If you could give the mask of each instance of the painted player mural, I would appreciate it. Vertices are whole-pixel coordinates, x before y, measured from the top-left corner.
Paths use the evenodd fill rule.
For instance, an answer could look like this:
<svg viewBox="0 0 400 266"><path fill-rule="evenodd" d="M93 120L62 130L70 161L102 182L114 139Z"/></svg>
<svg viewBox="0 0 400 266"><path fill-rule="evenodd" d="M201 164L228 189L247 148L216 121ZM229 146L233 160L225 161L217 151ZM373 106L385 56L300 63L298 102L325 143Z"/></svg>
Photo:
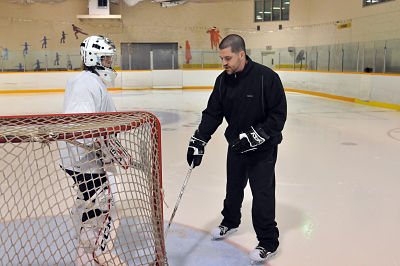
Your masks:
<svg viewBox="0 0 400 266"><path fill-rule="evenodd" d="M28 53L28 47L32 45L27 44L29 43L27 42L26 42L21 46L24 46L23 53L23 55L27 55Z"/></svg>
<svg viewBox="0 0 400 266"><path fill-rule="evenodd" d="M205 32L210 34L211 48L213 50L215 46L215 48L217 51L220 41L222 38L220 34L220 31L214 26Z"/></svg>
<svg viewBox="0 0 400 266"><path fill-rule="evenodd" d="M72 29L73 27L74 34L76 38L77 39L78 39L78 35L79 33L84 35L88 35L87 33L83 32L83 30L75 25L73 23L72 25Z"/></svg>
<svg viewBox="0 0 400 266"><path fill-rule="evenodd" d="M23 67L22 63L18 63L18 65L16 66L18 69L18 71L23 71L24 69L24 65Z"/></svg>
<svg viewBox="0 0 400 266"><path fill-rule="evenodd" d="M47 48L47 41L49 40L45 35L41 41L42 43L42 47L40 48L44 49L42 48Z"/></svg>
<svg viewBox="0 0 400 266"><path fill-rule="evenodd" d="M3 51L2 58L3 61L7 61L8 59L8 48L4 47L1 47L0 45L0 47Z"/></svg>
<svg viewBox="0 0 400 266"><path fill-rule="evenodd" d="M34 71L39 71L41 67L41 65L40 64L44 62L42 62L38 59L37 59L35 63L32 65L35 66Z"/></svg>
<svg viewBox="0 0 400 266"><path fill-rule="evenodd" d="M188 40L186 40L185 54L186 64L189 64L191 59L192 59L191 50L191 48Z"/></svg>
<svg viewBox="0 0 400 266"><path fill-rule="evenodd" d="M59 66L61 64L59 62L60 58L59 54L60 53L56 52L54 63L55 66Z"/></svg>
<svg viewBox="0 0 400 266"><path fill-rule="evenodd" d="M65 43L66 37L67 34L63 31L62 30L61 36L60 43Z"/></svg>

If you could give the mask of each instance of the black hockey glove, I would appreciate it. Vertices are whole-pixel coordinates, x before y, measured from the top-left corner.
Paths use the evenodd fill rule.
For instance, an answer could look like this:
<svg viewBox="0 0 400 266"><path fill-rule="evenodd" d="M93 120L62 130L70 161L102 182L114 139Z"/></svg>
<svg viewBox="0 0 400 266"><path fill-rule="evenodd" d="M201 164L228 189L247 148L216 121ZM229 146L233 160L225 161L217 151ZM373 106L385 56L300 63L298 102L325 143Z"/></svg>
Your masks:
<svg viewBox="0 0 400 266"><path fill-rule="evenodd" d="M200 165L204 152L207 142L201 139L200 138L197 129L195 133L190 139L188 150L187 153L187 161L190 167L191 167L193 162L193 168Z"/></svg>
<svg viewBox="0 0 400 266"><path fill-rule="evenodd" d="M233 142L231 147L233 151L240 153L244 153L255 150L257 149L259 145L263 144L264 142L270 138L261 127L256 127L256 130L254 127L250 127L249 129L239 135L239 138L237 139Z"/></svg>

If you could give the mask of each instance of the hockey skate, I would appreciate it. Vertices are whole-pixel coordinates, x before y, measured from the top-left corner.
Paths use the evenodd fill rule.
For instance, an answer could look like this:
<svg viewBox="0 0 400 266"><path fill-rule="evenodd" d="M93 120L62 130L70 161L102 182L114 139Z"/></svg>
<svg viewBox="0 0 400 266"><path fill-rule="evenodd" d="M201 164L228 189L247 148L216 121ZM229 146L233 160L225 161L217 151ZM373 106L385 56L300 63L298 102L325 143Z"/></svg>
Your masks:
<svg viewBox="0 0 400 266"><path fill-rule="evenodd" d="M251 260L251 264L254 265L254 264L263 263L267 261L273 257L276 253L276 250L275 252L271 252L267 250L263 247L259 246L258 245L255 249L250 252L249 256Z"/></svg>
<svg viewBox="0 0 400 266"><path fill-rule="evenodd" d="M112 251L113 245L113 239L115 239L116 234L114 222L109 215L106 215L101 217L104 221L100 224L98 223L99 217L89 220L85 222L79 233L77 248L77 257L75 261L75 265L126 265L126 263L122 260Z"/></svg>
<svg viewBox="0 0 400 266"><path fill-rule="evenodd" d="M219 225L219 226L215 228L211 231L211 236L213 241L214 240L223 239L234 233L239 229L235 228L229 228L225 226L221 225Z"/></svg>
<svg viewBox="0 0 400 266"><path fill-rule="evenodd" d="M110 265L121 265L123 266L128 265L123 261L116 255L112 253L104 253L99 256L95 257L94 258L92 253L86 253L86 251L82 248L78 248L77 253L77 257L73 263L77 266L89 266Z"/></svg>

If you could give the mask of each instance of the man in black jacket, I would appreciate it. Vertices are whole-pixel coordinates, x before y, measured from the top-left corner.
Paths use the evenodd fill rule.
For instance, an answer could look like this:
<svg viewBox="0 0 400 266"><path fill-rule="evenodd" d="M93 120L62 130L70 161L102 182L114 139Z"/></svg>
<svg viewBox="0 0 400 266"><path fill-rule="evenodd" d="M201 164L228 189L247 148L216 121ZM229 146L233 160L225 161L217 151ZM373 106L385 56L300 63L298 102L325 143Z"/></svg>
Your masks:
<svg viewBox="0 0 400 266"><path fill-rule="evenodd" d="M253 197L252 210L252 220L259 244L250 254L250 258L254 261L265 261L274 254L279 244L279 233L275 219L275 165L277 157L277 146L282 140L282 131L286 120L287 108L285 94L279 76L269 68L254 62L246 55L244 39L238 35L232 34L224 38L219 46L219 53L225 70L217 78L206 108L202 113L202 118L198 128L190 139L187 156L188 164L193 167L200 165L204 151L205 146L224 118L228 124L225 132L225 136L229 144L227 159L227 178L226 195L222 212L223 219L220 225L211 231L212 239L221 239L237 231L241 217L241 207L244 195L244 189L249 181Z"/></svg>

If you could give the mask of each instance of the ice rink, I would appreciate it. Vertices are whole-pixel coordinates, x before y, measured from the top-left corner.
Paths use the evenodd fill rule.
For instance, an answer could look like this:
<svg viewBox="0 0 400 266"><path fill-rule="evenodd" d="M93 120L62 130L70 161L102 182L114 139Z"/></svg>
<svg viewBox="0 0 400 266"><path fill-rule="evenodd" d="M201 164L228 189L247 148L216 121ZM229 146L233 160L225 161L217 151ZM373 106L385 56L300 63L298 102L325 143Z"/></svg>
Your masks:
<svg viewBox="0 0 400 266"><path fill-rule="evenodd" d="M284 140L279 147L276 171L277 221L280 232L280 245L277 255L265 265L278 266L363 266L367 265L400 266L399 242L400 236L400 173L400 113L393 110L295 93L287 93L288 107L288 117L283 134ZM247 186L242 209L242 222L238 232L225 241L211 241L208 232L220 223L226 182L225 168L227 144L223 135L226 125L224 121L207 145L201 166L193 170L166 242L168 259L171 266L236 265L250 265L247 255L258 243L251 223L251 192ZM163 183L165 193L164 218L168 222L187 172L186 152L189 139L199 124L202 111L205 107L211 90L140 90L136 91L111 92L118 111L144 110L154 113L160 120L162 127L162 149ZM0 96L0 115L40 114L60 113L62 109L63 93L36 94L5 94Z"/></svg>

